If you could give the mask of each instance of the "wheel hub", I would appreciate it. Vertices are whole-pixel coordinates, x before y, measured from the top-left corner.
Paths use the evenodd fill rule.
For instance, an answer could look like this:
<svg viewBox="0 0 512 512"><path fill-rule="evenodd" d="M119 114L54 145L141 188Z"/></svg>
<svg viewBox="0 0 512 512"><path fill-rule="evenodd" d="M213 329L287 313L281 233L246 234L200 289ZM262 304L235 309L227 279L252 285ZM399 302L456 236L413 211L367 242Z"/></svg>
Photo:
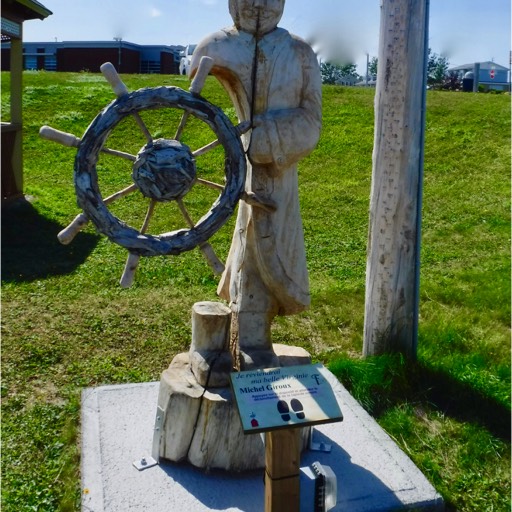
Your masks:
<svg viewBox="0 0 512 512"><path fill-rule="evenodd" d="M150 144L146 144L139 152L133 165L132 178L144 196L161 202L165 202L179 199L185 196L194 184L196 177L196 167L194 158L189 147L176 140L162 139L156 139Z"/></svg>

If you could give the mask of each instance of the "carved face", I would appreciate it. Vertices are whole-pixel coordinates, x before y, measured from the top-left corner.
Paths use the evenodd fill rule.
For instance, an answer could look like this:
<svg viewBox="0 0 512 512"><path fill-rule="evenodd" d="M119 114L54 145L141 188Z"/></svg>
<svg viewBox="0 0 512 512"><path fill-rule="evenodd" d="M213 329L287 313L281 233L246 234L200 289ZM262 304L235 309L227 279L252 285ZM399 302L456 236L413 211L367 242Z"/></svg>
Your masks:
<svg viewBox="0 0 512 512"><path fill-rule="evenodd" d="M265 34L276 28L282 16L284 8L285 0L229 0L229 11L237 28L255 35L258 25L258 16L259 18L259 35Z"/></svg>

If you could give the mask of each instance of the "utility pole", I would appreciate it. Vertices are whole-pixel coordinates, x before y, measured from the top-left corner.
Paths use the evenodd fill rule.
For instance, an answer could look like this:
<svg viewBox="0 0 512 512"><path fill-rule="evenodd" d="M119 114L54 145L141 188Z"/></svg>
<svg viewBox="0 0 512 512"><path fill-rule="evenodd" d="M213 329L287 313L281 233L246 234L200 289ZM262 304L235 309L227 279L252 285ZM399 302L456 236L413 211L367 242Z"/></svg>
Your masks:
<svg viewBox="0 0 512 512"><path fill-rule="evenodd" d="M114 40L118 42L118 61L117 72L120 73L121 73L122 48L122 37L114 37Z"/></svg>
<svg viewBox="0 0 512 512"><path fill-rule="evenodd" d="M367 53L366 70L366 74L365 83L366 87L368 87L369 81L369 53Z"/></svg>
<svg viewBox="0 0 512 512"><path fill-rule="evenodd" d="M369 244L367 256L364 341L364 355L374 355L398 351L412 359L416 358L419 302L419 276L424 143L429 0L381 0L381 16L378 75L375 104L375 132L370 211Z"/></svg>

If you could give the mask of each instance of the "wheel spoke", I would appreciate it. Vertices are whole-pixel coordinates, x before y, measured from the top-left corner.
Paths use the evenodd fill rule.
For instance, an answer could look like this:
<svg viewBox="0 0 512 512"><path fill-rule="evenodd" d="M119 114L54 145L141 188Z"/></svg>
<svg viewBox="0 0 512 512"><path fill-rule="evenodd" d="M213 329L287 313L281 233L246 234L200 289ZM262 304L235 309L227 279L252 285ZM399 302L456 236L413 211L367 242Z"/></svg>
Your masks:
<svg viewBox="0 0 512 512"><path fill-rule="evenodd" d="M138 189L137 185L133 184L132 184L127 187L105 198L103 202L107 205L137 190L139 190Z"/></svg>
<svg viewBox="0 0 512 512"><path fill-rule="evenodd" d="M220 141L217 139L210 143L192 152L192 155L195 157L202 155L212 150L218 146L220 145Z"/></svg>
<svg viewBox="0 0 512 512"><path fill-rule="evenodd" d="M225 266L215 253L212 247L207 241L199 245L199 249L205 258L208 264L212 270L216 275L220 275L225 271Z"/></svg>
<svg viewBox="0 0 512 512"><path fill-rule="evenodd" d="M180 122L175 135L174 139L178 141L181 139L182 133L187 121L189 114L188 112L184 112L180 120Z"/></svg>
<svg viewBox="0 0 512 512"><path fill-rule="evenodd" d="M115 68L110 62L108 62L101 65L100 69L107 81L108 81L117 97L121 98L129 93L128 89L122 81ZM149 143L153 142L153 138L150 133L138 112L132 112L132 115L135 119Z"/></svg>
<svg viewBox="0 0 512 512"><path fill-rule="evenodd" d="M204 56L200 60L197 72L193 80L189 89L190 92L195 95L199 95L203 88L207 77L214 63L212 58ZM189 116L189 112L185 111L182 116L174 138L179 141Z"/></svg>
<svg viewBox="0 0 512 512"><path fill-rule="evenodd" d="M81 213L75 217L75 218L70 224L58 233L57 237L59 241L62 245L69 245L79 232L87 225L89 221L87 217L84 213Z"/></svg>
<svg viewBox="0 0 512 512"><path fill-rule="evenodd" d="M194 228L195 225L186 208L184 204L182 199L177 199L177 202L180 210L185 220L190 228Z"/></svg>
<svg viewBox="0 0 512 512"><path fill-rule="evenodd" d="M218 275L222 274L225 268L224 264L220 260L216 255L212 247L207 241L199 245L199 249L207 261L208 264L215 274ZM183 199L178 199L177 202L181 212L186 221L191 229L194 228L194 223L187 210L182 200Z"/></svg>
<svg viewBox="0 0 512 512"><path fill-rule="evenodd" d="M120 281L121 287L125 288L129 288L133 283L134 277L140 260L140 256L133 253L129 253ZM142 226L140 230L140 234L144 234L147 230L157 202L156 200L151 200Z"/></svg>
<svg viewBox="0 0 512 512"><path fill-rule="evenodd" d="M123 288L129 288L133 283L135 272L137 268L140 259L139 255L133 253L129 253L120 281L120 286Z"/></svg>
<svg viewBox="0 0 512 512"><path fill-rule="evenodd" d="M145 137L150 145L153 141L153 138L151 134L140 116L137 112L133 112L132 115L136 121Z"/></svg>
<svg viewBox="0 0 512 512"><path fill-rule="evenodd" d="M202 155L212 150L221 144L219 140L217 139L191 153L195 157ZM235 127L238 137L245 133L250 129L250 122L242 122Z"/></svg>
<svg viewBox="0 0 512 512"><path fill-rule="evenodd" d="M133 162L136 161L136 156L125 152L120 151L107 148L102 148L101 151L102 152L110 155L119 157Z"/></svg>
<svg viewBox="0 0 512 512"><path fill-rule="evenodd" d="M205 186L209 188L222 191L225 187L223 185L213 182L200 178L196 178L196 182Z"/></svg>
<svg viewBox="0 0 512 512"><path fill-rule="evenodd" d="M64 245L68 245L84 227L88 224L89 220L85 214L81 213L75 217L75 219L65 228L58 233L57 237L60 243ZM104 199L104 204L108 205L138 189L136 185L133 184L111 195Z"/></svg>
<svg viewBox="0 0 512 512"><path fill-rule="evenodd" d="M48 126L42 126L39 133L42 138L55 142L68 147L78 147L81 141L81 139L72 134L58 130ZM136 161L136 156L120 151L102 147L101 152L133 161Z"/></svg>
<svg viewBox="0 0 512 512"><path fill-rule="evenodd" d="M240 123L235 127L235 128L237 135L240 136L248 132L251 127L251 125L250 121L245 121Z"/></svg>
<svg viewBox="0 0 512 512"><path fill-rule="evenodd" d="M139 233L143 234L147 231L149 224L149 223L154 212L154 211L157 201L153 199L151 201L142 226Z"/></svg>

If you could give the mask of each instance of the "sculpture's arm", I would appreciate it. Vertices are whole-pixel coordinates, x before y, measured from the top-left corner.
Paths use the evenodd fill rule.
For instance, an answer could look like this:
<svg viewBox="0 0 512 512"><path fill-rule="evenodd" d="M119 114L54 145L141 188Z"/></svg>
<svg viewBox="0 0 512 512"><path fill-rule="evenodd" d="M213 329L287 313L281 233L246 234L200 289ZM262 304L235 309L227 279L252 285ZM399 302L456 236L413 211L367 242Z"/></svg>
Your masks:
<svg viewBox="0 0 512 512"><path fill-rule="evenodd" d="M316 58L309 59L308 65L304 66L303 77L304 85L299 108L276 110L272 110L260 115L255 116L249 151L249 158L253 164L270 165L278 171L285 169L296 163L313 151L318 142L321 128L321 79Z"/></svg>

